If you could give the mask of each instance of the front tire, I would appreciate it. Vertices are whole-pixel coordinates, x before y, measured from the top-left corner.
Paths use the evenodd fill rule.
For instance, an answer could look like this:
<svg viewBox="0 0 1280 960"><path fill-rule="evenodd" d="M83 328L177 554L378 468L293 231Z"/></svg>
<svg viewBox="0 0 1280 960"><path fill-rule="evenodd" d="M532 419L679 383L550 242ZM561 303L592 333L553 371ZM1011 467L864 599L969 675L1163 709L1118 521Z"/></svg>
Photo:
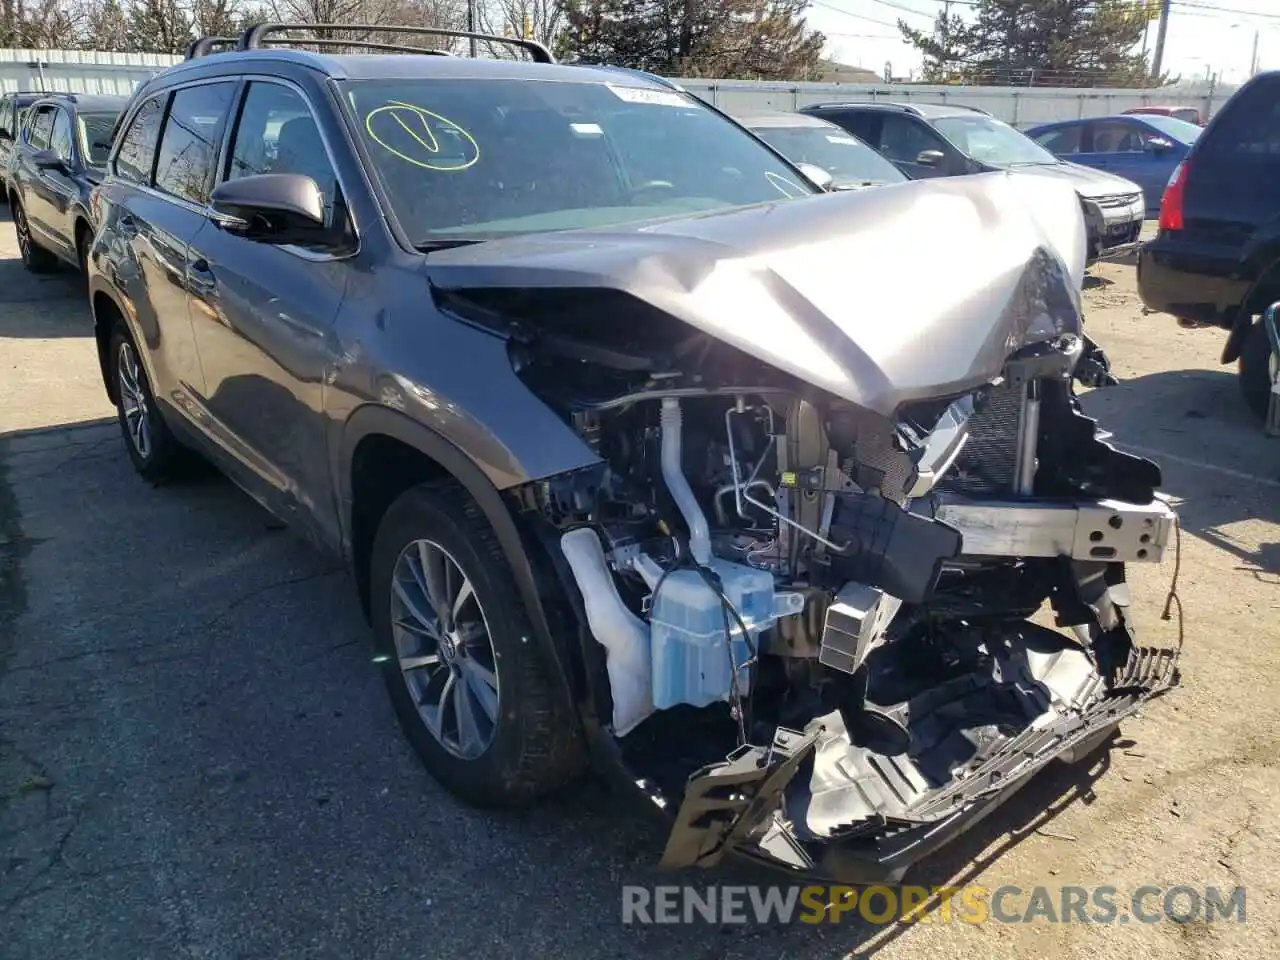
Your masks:
<svg viewBox="0 0 1280 960"><path fill-rule="evenodd" d="M384 514L373 544L370 566L371 611L378 658L395 712L404 732L429 772L456 796L479 807L520 807L570 783L582 769L584 758L578 724L557 697L525 611L512 586L513 574L477 504L452 481L420 485L403 493Z"/></svg>
<svg viewBox="0 0 1280 960"><path fill-rule="evenodd" d="M112 393L115 398L118 418L127 451L136 471L146 480L156 483L172 478L182 464L185 452L169 430L160 414L136 346L123 321L117 321L111 335L109 348Z"/></svg>
<svg viewBox="0 0 1280 960"><path fill-rule="evenodd" d="M1238 363L1238 377L1241 390L1248 407L1259 420L1266 420L1270 401L1273 366L1279 361L1272 351L1265 325L1257 321L1245 334Z"/></svg>
<svg viewBox="0 0 1280 960"><path fill-rule="evenodd" d="M50 273L57 269L58 261L56 256L38 245L31 234L30 225L21 202L15 200L12 206L12 216L18 241L20 255L24 265L29 272L40 274Z"/></svg>

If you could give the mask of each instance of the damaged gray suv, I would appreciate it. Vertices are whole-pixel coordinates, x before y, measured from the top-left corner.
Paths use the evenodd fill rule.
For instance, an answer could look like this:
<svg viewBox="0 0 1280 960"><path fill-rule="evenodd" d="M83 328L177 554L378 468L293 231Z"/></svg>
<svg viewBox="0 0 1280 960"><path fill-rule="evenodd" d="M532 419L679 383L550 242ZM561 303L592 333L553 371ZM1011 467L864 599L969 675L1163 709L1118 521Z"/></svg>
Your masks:
<svg viewBox="0 0 1280 960"><path fill-rule="evenodd" d="M891 878L986 814L1053 759L1075 760L1101 745L1124 717L1177 681L1176 652L1140 646L1128 613L1125 564L1159 562L1176 524L1153 463L1113 448L1077 404L1073 382L1096 361L1080 326L1086 228L1071 187L1000 173L822 195L792 164L729 119L666 82L614 70L556 64L538 44L489 38L528 53L532 62L381 52L352 55L301 27L255 26L235 43L208 42L139 89L122 120L96 206L89 281L103 376L137 472L159 483L196 450L275 514L351 563L395 712L428 770L458 796L478 805L525 805L594 766L670 819L666 865L715 864L729 851L797 872L852 881ZM1029 620L1048 601L1062 632Z"/></svg>

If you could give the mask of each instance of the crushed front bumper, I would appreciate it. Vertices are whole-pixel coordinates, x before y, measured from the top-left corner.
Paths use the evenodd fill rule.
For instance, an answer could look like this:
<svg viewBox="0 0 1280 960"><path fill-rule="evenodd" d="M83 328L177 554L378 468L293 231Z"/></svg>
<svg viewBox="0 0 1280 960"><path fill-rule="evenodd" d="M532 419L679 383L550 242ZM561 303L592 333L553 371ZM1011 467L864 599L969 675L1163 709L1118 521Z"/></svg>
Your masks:
<svg viewBox="0 0 1280 960"><path fill-rule="evenodd" d="M875 815L848 824L842 831L820 840L802 840L786 801L788 786L811 760L823 731L818 719L801 732L779 728L770 747L746 746L720 763L705 767L691 777L663 856L663 867L713 866L730 853L801 876L845 883L898 882L911 865L947 844L988 815L1052 761L1076 762L1094 749L1146 701L1164 693L1178 682L1176 650L1134 647L1126 666L1109 689L1080 711L1068 713L1048 724L1029 728L1011 738L959 781L929 794L927 800L901 815ZM894 758L886 758L886 768L878 773L883 783L864 782L868 797L894 785Z"/></svg>

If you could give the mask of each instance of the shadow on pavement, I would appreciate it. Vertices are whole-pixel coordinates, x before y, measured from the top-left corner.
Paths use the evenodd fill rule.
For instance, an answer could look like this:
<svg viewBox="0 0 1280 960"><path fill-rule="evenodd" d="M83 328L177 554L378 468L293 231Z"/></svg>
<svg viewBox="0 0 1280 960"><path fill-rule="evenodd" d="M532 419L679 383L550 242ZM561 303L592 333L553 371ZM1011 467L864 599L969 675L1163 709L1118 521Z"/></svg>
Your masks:
<svg viewBox="0 0 1280 960"><path fill-rule="evenodd" d="M1176 497L1183 529L1236 556L1254 574L1280 574L1280 544L1266 543L1256 550L1240 545L1223 531L1227 526L1245 520L1280 526L1280 438L1269 438L1243 402L1233 368L1218 370L1167 371L1122 381L1119 385L1090 392L1081 398L1085 410L1115 435L1115 443L1162 465L1164 492Z"/></svg>
<svg viewBox="0 0 1280 960"><path fill-rule="evenodd" d="M37 275L26 270L17 254L17 243L8 206L0 206L0 237L6 248L12 249L12 256L0 258L0 339L37 339L92 336L92 328L84 286L78 273L68 266L49 274Z"/></svg>

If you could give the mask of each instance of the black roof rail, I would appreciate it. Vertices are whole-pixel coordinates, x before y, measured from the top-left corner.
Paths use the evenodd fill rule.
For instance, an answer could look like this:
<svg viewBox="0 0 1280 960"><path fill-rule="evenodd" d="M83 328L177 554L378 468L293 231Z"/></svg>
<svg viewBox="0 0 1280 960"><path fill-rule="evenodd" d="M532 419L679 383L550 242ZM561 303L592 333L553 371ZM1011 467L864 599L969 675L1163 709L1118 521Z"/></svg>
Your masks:
<svg viewBox="0 0 1280 960"><path fill-rule="evenodd" d="M314 32L366 30L370 33L394 33L421 36L434 36L469 39L506 45L527 51L535 62L551 64L556 62L548 48L537 41L450 29L378 24L323 24L264 22L250 27L241 35L237 49L241 51L259 49L274 43L268 39L271 35L291 31L305 31ZM350 41L330 38L309 40L293 39L294 43L330 46L357 46L439 56L442 52L413 47L362 41ZM287 38L281 38L273 44L288 42Z"/></svg>
<svg viewBox="0 0 1280 960"><path fill-rule="evenodd" d="M234 49L238 41L239 37L209 36L195 40L187 48L184 59L189 60L205 56L217 51L214 48L223 47Z"/></svg>
<svg viewBox="0 0 1280 960"><path fill-rule="evenodd" d="M321 38L315 38L304 40L292 40L288 38L267 39L263 47L273 47L293 43L319 47L356 47L368 49L416 53L425 55L452 56L450 52L363 40L348 40ZM218 51L214 48L228 43L231 50L239 49L240 38L209 37L195 43L190 47L187 59L204 56ZM199 45L208 41L206 46Z"/></svg>

